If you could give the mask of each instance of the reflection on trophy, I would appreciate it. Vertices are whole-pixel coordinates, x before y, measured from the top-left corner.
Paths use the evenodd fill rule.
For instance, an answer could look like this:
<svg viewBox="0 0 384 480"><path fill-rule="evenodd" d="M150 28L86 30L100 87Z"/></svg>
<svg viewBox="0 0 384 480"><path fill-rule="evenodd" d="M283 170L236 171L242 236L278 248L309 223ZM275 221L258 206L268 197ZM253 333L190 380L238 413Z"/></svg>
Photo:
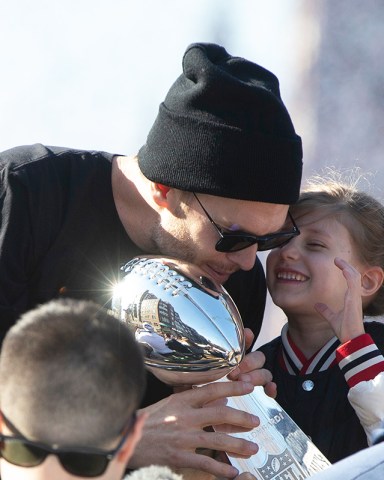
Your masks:
<svg viewBox="0 0 384 480"><path fill-rule="evenodd" d="M244 335L242 320L235 304L224 288L196 266L176 259L148 256L134 258L123 267L124 277L114 290L112 309L119 318L130 326L143 349L147 368L163 382L174 386L187 385L199 385L215 381L228 381L225 376L239 364L245 353ZM228 406L242 410L252 412L260 418L260 425L249 432L231 434L257 442L260 451L248 459L229 458L232 464L242 472L250 472L260 480L303 479L329 466L329 462L276 401L265 394L262 387L256 387L251 394L228 399Z"/></svg>

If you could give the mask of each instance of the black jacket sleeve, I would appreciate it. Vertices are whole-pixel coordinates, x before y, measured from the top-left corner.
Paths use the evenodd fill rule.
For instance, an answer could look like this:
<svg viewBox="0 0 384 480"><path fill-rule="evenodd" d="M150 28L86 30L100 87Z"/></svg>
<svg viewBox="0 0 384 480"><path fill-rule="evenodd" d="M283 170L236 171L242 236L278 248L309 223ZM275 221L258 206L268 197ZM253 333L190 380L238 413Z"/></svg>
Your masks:
<svg viewBox="0 0 384 480"><path fill-rule="evenodd" d="M242 318L244 326L250 328L253 332L255 336L255 340L260 332L262 324L265 308L267 291L266 286L266 282L264 270L260 261L257 257L255 264L252 270L248 271L238 271L231 276L224 286L233 299L238 308Z"/></svg>

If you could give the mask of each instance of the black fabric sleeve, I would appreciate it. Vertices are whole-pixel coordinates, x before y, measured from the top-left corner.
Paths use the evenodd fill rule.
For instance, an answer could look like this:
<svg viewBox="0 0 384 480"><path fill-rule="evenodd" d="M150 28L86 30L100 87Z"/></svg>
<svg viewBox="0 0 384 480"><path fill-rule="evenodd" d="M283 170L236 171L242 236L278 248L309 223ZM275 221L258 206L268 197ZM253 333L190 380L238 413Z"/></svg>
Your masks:
<svg viewBox="0 0 384 480"><path fill-rule="evenodd" d="M224 285L228 292L231 296L238 308L243 321L244 326L250 328L253 332L255 336L255 340L260 332L262 324L265 308L267 291L266 286L266 282L264 270L260 261L257 257L255 264L252 270L248 271L239 271L233 274Z"/></svg>
<svg viewBox="0 0 384 480"><path fill-rule="evenodd" d="M19 314L28 307L28 278L33 266L31 262L32 230L28 197L25 187L19 182L15 176L9 174L9 170L5 167L0 174L0 275L0 331L1 341L10 326L14 323Z"/></svg>

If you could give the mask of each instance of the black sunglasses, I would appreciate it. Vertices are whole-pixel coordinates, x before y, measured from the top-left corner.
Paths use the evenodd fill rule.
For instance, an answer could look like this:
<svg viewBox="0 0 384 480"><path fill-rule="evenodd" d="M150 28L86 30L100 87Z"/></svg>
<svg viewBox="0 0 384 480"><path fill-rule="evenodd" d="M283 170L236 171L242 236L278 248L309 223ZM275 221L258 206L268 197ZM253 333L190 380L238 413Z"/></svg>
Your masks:
<svg viewBox="0 0 384 480"><path fill-rule="evenodd" d="M135 413L130 419L128 423L123 429L124 433L116 448L108 451L94 448L78 447L61 447L54 445L50 446L42 443L29 440L22 436L9 436L0 434L0 456L13 465L24 467L34 467L42 464L48 455L53 454L57 457L61 465L67 472L76 476L85 477L98 477L104 473L109 463L115 456L121 448L131 431L136 419Z"/></svg>
<svg viewBox="0 0 384 480"><path fill-rule="evenodd" d="M281 231L261 236L258 236L241 231L227 232L218 226L211 217L195 193L193 193L194 196L207 217L215 228L220 236L220 238L216 244L215 249L220 252L237 252L258 243L258 251L265 251L280 247L286 244L294 237L301 233L289 211L288 214L293 226L292 230L288 232Z"/></svg>

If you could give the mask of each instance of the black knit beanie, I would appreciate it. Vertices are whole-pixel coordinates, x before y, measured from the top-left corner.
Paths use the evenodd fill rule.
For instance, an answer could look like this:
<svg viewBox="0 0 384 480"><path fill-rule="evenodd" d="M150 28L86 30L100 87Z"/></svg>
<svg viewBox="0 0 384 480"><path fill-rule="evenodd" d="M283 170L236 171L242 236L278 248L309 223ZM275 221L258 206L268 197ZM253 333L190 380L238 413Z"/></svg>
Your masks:
<svg viewBox="0 0 384 480"><path fill-rule="evenodd" d="M298 198L302 172L302 152L301 139L296 134L288 112L280 97L279 82L275 75L262 67L245 59L229 55L222 46L206 43L195 43L188 47L183 58L183 72L170 89L164 101L160 106L158 115L144 145L138 153L141 172L151 181L182 190L230 198L281 204L293 204Z"/></svg>

